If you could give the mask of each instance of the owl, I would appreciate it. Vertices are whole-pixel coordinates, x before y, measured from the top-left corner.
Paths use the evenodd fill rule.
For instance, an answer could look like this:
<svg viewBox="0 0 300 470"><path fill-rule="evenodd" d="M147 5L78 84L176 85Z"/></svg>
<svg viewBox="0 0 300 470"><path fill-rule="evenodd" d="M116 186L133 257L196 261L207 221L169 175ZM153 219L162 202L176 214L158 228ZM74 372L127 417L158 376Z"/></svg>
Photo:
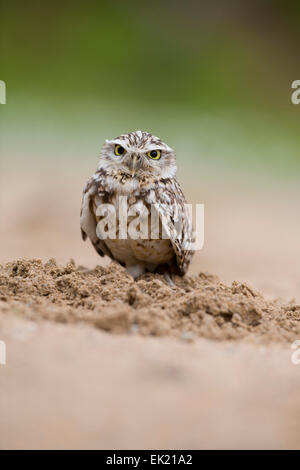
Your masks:
<svg viewBox="0 0 300 470"><path fill-rule="evenodd" d="M134 279L146 272L158 272L165 275L167 281L173 285L172 274L183 276L187 271L193 252L191 248L193 233L190 212L187 208L185 198L176 177L176 152L159 138L147 132L137 131L122 135L112 140L106 140L102 149L97 170L84 187L80 221L83 240L89 239L100 256L107 256L124 266ZM110 232L103 225L104 216L102 208L111 207L117 229ZM133 236L130 231L130 223L136 227L147 222L146 232L143 228L143 236ZM127 214L121 213L120 200L127 203ZM138 217L131 215L135 210ZM125 229L124 235L124 218L126 214ZM152 223L155 227L154 236L152 229ZM120 229L122 223L122 234Z"/></svg>

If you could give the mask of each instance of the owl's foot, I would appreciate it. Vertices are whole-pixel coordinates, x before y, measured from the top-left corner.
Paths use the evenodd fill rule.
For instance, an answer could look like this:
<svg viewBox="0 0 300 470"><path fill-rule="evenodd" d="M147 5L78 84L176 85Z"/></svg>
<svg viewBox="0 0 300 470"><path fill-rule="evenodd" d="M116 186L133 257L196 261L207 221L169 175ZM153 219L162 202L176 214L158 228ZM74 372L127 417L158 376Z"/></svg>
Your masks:
<svg viewBox="0 0 300 470"><path fill-rule="evenodd" d="M164 275L164 277L169 286L173 289L176 289L176 286L171 276L168 272L165 272Z"/></svg>
<svg viewBox="0 0 300 470"><path fill-rule="evenodd" d="M145 273L145 266L142 264L135 264L131 265L126 265L126 268L128 272L133 278L135 280L140 276Z"/></svg>

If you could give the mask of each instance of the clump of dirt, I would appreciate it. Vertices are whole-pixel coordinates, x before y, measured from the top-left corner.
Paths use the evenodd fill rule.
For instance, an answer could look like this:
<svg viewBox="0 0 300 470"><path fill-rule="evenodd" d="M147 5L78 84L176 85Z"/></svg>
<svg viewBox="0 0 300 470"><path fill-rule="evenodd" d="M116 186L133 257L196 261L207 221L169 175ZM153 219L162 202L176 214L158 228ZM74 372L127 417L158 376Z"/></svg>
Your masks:
<svg viewBox="0 0 300 470"><path fill-rule="evenodd" d="M284 304L278 300L268 301L259 293L243 283L233 282L231 286L224 285L217 277L206 273L174 279L177 288L172 289L160 274L146 274L134 282L123 268L114 263L107 267L98 266L93 270L77 267L73 261L63 267L57 265L53 258L44 264L39 260L19 260L0 267L0 312L17 314L35 321L42 319L66 323L85 322L110 333L119 333L163 336L167 335L176 336L188 341L199 336L218 340L241 339L264 343L271 342L290 342L300 336L300 306L292 302Z"/></svg>

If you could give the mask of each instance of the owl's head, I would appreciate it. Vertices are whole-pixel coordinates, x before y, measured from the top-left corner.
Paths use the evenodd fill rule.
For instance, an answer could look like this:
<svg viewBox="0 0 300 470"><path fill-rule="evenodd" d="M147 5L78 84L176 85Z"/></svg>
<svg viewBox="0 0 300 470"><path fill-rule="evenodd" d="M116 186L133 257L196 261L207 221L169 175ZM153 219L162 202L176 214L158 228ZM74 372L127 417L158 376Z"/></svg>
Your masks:
<svg viewBox="0 0 300 470"><path fill-rule="evenodd" d="M101 152L98 169L104 169L109 172L119 171L133 178L147 177L164 178L171 178L175 176L176 172L176 158L174 150L172 149L160 139L147 132L141 131L137 131L122 135L112 140L106 140Z"/></svg>

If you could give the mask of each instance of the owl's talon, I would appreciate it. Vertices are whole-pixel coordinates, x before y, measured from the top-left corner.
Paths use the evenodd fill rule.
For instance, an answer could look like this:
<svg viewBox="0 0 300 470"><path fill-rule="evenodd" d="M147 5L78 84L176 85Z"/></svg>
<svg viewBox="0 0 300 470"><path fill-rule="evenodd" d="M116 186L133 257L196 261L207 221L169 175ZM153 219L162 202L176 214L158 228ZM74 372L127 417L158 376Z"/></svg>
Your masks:
<svg viewBox="0 0 300 470"><path fill-rule="evenodd" d="M143 274L145 273L145 270L144 265L140 264L136 264L134 265L126 265L126 268L128 272L133 278L135 280Z"/></svg>
<svg viewBox="0 0 300 470"><path fill-rule="evenodd" d="M167 283L172 289L176 289L176 286L169 273L164 273L164 277Z"/></svg>

